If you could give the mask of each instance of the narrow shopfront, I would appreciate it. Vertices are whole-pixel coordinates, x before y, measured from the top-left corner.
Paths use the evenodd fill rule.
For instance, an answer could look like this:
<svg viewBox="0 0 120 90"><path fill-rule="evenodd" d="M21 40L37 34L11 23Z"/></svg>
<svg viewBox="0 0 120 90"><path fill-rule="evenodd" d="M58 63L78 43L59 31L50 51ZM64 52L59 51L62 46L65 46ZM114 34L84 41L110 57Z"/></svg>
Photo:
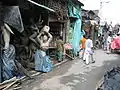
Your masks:
<svg viewBox="0 0 120 90"><path fill-rule="evenodd" d="M35 65L34 56L36 50L39 49L39 46L35 44L35 36L34 38L35 33L36 33L42 29L44 25L48 25L50 28L50 33L52 34L53 38L53 40L51 42L48 50L50 58L53 62L55 65L54 61L56 61L56 48L55 46L56 40L58 36L62 36L65 43L66 39L66 34L65 36L66 29L65 31L66 26L65 23L66 25L67 13L68 15L66 3L64 3L62 6L59 2L59 6L63 7L64 4L65 8L66 11L64 15L61 14L61 12L57 12L57 15L54 10L55 9L50 9L54 6L52 3L53 6L50 6L49 5L48 2L44 1L40 2L41 1L35 2L31 2L31 0L29 0L30 2L25 2L24 4L20 4L20 10L22 18L22 19L24 26L24 31L21 33L20 33L13 28L12 27L12 31L15 33L12 35L11 34L11 39L10 44L14 45L15 47L15 54L16 52L15 60L25 68L22 69L28 69L26 70L30 71L35 69ZM0 75L2 72L0 67L0 69ZM28 72L24 73L27 75ZM3 44L0 44L0 48L1 46ZM1 78L0 76L0 82L1 80L2 82ZM22 72L25 70L21 71L19 72ZM1 32L0 35L2 35ZM63 8L62 10L64 11ZM2 54L2 49L1 52ZM46 7L48 6L50 7ZM0 58L1 60L1 56ZM1 61L0 63L1 65ZM62 15L59 15L60 14Z"/></svg>
<svg viewBox="0 0 120 90"><path fill-rule="evenodd" d="M18 68L22 67L21 71L20 72L16 74L21 74L22 71L22 75L20 75L21 78L24 74L25 75L29 77L29 71L34 70L35 70L35 62L34 57L35 53L40 47L40 45L36 44L36 38L41 31L41 30L46 24L50 29L50 33L53 37L52 36L52 40L49 45L48 52L48 56L50 56L50 59L54 65L55 64L58 63L56 55L56 41L58 38L58 36L61 36L64 43L65 45L68 40L71 44L76 43L73 47L71 47L76 53L76 47L78 52L78 48L79 40L81 37L81 11L81 5L80 1L78 5L76 1L75 0L74 4L70 4L71 7L68 10L68 2L70 3L69 1L65 0L55 1L57 0L51 0L51 2L49 2L46 0L42 1L36 0L36 2L29 0L19 6L21 17L24 27L24 31L20 32L18 32L15 28L11 27L12 30L14 34L11 34L10 39L10 44L14 46L16 48L13 48L15 57L13 61L15 60L15 64L16 62L19 67ZM0 43L0 54L4 53L3 52L2 46L4 43L4 42L2 43ZM0 31L0 39L2 39L2 34ZM0 80L1 82L3 77L1 78L2 75L0 75ZM70 28L71 26L72 30L71 32L68 28L68 27ZM0 74L2 73L1 68L3 67L0 67ZM76 3L77 7L73 7L72 5L75 5ZM68 22L70 22L70 26L68 26ZM77 42L76 39L76 34L77 36ZM1 65L3 63L1 62L0 62ZM73 15L72 17L71 15L72 13ZM1 42L4 41L2 40L1 40ZM67 12L69 11L70 13ZM66 36L69 35L68 37ZM70 15L68 15L69 13ZM71 42L70 40L71 38ZM73 42L74 41L76 42ZM0 55L1 56L3 55ZM1 57L0 58L1 60Z"/></svg>

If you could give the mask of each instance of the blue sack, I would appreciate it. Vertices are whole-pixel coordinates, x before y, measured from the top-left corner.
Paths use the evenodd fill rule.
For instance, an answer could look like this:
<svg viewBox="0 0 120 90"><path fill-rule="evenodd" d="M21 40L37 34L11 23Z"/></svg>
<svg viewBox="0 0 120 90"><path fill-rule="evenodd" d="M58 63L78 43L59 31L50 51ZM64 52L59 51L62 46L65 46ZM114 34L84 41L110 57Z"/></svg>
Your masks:
<svg viewBox="0 0 120 90"><path fill-rule="evenodd" d="M37 71L46 72L50 72L52 70L53 66L52 61L51 62L50 57L45 54L44 56L43 53L46 53L40 50L37 50L35 54L35 70Z"/></svg>
<svg viewBox="0 0 120 90"><path fill-rule="evenodd" d="M12 45L10 45L8 49L4 50L2 54L2 63L3 61L2 66L2 74L3 80L7 80L15 76L14 75L14 74L17 69L14 61L15 59L15 47Z"/></svg>
<svg viewBox="0 0 120 90"><path fill-rule="evenodd" d="M51 61L49 56L45 56L44 58L43 65L43 72L50 72L52 70L53 66L52 61Z"/></svg>

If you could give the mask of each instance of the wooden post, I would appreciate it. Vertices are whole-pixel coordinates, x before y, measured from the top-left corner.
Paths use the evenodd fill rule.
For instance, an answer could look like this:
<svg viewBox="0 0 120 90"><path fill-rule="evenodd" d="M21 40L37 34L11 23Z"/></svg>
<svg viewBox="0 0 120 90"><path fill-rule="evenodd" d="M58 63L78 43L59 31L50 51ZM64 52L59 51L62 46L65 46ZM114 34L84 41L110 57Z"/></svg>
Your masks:
<svg viewBox="0 0 120 90"><path fill-rule="evenodd" d="M94 39L95 32L94 25L92 25L91 34L93 42L93 46L95 43L95 37Z"/></svg>
<svg viewBox="0 0 120 90"><path fill-rule="evenodd" d="M69 26L68 21L67 19L66 21L63 25L64 29L63 28L64 40L66 42L68 42L68 32L69 28L68 30Z"/></svg>
<svg viewBox="0 0 120 90"><path fill-rule="evenodd" d="M70 20L67 20L66 32L66 42L70 41L68 39L69 30L70 26Z"/></svg>

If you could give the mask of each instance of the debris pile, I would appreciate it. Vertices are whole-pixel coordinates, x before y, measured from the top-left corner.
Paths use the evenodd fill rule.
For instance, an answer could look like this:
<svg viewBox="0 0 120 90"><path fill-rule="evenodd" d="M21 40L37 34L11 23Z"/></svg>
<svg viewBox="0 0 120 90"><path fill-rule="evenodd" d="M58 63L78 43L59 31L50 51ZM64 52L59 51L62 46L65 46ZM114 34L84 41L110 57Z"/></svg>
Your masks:
<svg viewBox="0 0 120 90"><path fill-rule="evenodd" d="M105 74L103 79L102 79L100 84L98 88L96 89L99 90L120 90L120 67L114 67L114 68Z"/></svg>

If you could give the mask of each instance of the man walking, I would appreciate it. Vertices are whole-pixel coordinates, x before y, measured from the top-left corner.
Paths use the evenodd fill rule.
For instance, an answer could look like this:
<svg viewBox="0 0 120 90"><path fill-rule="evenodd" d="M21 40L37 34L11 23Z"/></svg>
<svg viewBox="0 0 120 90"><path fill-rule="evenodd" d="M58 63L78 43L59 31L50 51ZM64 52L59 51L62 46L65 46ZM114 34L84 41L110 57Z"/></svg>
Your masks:
<svg viewBox="0 0 120 90"><path fill-rule="evenodd" d="M95 63L93 56L93 43L90 36L88 36L88 37L85 44L85 51L84 55L83 60L85 60L85 63L88 65L90 62L90 58L93 64L94 63Z"/></svg>
<svg viewBox="0 0 120 90"><path fill-rule="evenodd" d="M109 54L111 50L110 51L110 47L112 40L111 34L109 34L107 38L107 54Z"/></svg>

